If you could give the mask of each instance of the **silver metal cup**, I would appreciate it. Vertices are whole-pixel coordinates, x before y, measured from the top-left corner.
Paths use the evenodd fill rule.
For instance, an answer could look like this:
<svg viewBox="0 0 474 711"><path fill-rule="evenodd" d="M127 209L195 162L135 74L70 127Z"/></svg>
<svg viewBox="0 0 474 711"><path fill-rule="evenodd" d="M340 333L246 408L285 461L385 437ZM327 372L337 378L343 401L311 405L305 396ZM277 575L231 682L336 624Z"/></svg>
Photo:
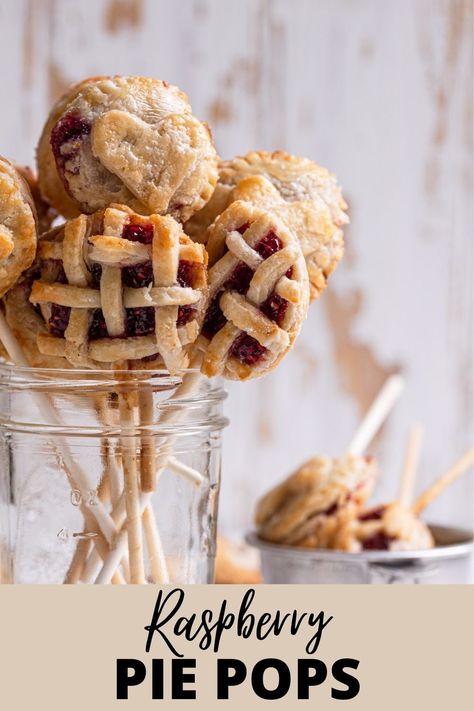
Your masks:
<svg viewBox="0 0 474 711"><path fill-rule="evenodd" d="M247 542L258 549L261 555L263 583L302 584L341 584L446 583L468 583L473 562L472 558L474 547L472 532L450 527L429 525L437 546L431 549L416 551L365 551L357 553L318 549L306 549L263 542L255 533L248 534L246 538Z"/></svg>

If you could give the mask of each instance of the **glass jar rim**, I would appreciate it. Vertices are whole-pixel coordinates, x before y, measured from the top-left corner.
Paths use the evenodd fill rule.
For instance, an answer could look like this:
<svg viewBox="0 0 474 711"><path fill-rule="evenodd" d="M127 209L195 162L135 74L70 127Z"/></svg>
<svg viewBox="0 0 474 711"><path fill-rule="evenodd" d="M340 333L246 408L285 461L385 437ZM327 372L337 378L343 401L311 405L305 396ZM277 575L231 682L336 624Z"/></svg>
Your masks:
<svg viewBox="0 0 474 711"><path fill-rule="evenodd" d="M186 424L179 417L177 423L152 422L145 426L137 425L135 434L143 433L171 435L220 430L228 424L228 420L216 409L227 396L219 380L206 378L197 368L184 369L173 375L163 369L139 369L135 370L111 369L59 369L22 366L0 361L0 392L12 396L0 404L0 430L31 432L40 431L56 434L91 436L118 433L117 427L100 426L100 432L96 425L67 424L54 415L49 404L45 404L45 399L60 397L62 402L79 403L87 395L110 396L145 391L161 396L157 407L162 414L167 411L181 411L188 414ZM45 420L33 422L28 416L10 417L11 398L17 396L31 395L39 404L39 409ZM186 383L186 376L197 376L196 385L179 390ZM212 408L212 414L206 414L206 407Z"/></svg>

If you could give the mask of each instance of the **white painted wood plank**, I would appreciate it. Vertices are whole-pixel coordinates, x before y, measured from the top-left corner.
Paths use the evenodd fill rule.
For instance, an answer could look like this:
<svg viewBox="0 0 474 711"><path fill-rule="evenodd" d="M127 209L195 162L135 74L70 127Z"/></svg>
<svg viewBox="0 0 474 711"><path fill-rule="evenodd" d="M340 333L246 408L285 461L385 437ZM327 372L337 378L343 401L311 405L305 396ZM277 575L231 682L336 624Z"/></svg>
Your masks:
<svg viewBox="0 0 474 711"><path fill-rule="evenodd" d="M221 516L224 528L248 526L255 497L313 453L342 451L370 397L386 374L397 365L405 369L409 388L377 446L383 470L379 496L393 497L408 426L414 418L424 422L427 432L419 484L424 485L454 459L471 439L472 403L470 378L472 358L472 77L471 2L467 0L238 0L91 0L79 3L74 0L4 0L0 2L0 46L4 99L0 123L0 152L29 163L50 102L70 82L91 74L112 73L152 74L178 84L189 94L196 115L210 122L221 154L226 157L253 149L283 148L312 158L337 172L351 205L352 224L347 236L348 252L321 301L314 305L294 351L274 374L258 382L230 385L231 396L227 408L233 424L225 436L224 471ZM465 478L433 506L431 517L467 525L472 522L472 478Z"/></svg>

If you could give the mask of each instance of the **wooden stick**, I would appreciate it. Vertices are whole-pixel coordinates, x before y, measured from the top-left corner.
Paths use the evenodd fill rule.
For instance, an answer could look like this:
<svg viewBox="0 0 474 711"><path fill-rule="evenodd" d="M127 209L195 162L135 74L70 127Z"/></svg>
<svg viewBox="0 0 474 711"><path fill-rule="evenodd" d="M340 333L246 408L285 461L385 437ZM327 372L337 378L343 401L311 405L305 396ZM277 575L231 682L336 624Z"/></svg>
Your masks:
<svg viewBox="0 0 474 711"><path fill-rule="evenodd" d="M137 444L135 434L135 429L133 393L119 393L119 406L121 426L121 444L124 480L124 490L127 521L127 532L130 569L130 584L142 584L146 583L143 554L143 541L141 521L140 496L137 455Z"/></svg>
<svg viewBox="0 0 474 711"><path fill-rule="evenodd" d="M436 481L424 492L420 496L412 507L413 513L417 515L424 509L449 486L468 470L474 463L474 448L471 448L454 464L449 468L447 472Z"/></svg>
<svg viewBox="0 0 474 711"><path fill-rule="evenodd" d="M418 467L419 460L423 438L424 429L421 425L415 424L410 428L402 473L400 482L399 501L405 507L409 507L413 497L414 484Z"/></svg>
<svg viewBox="0 0 474 711"><path fill-rule="evenodd" d="M202 485L204 478L198 471L187 465L186 465L173 456L169 456L167 460L167 465L169 469L182 476L193 483L196 487Z"/></svg>
<svg viewBox="0 0 474 711"><path fill-rule="evenodd" d="M147 433L141 433L140 438L140 478L142 491L147 492L155 491L156 481L156 470L155 463L156 457L153 436ZM142 385L139 394L139 407L140 427L153 425L153 393L150 387Z"/></svg>
<svg viewBox="0 0 474 711"><path fill-rule="evenodd" d="M144 510L142 517L147 545L149 555L150 569L151 577L154 583L161 584L168 584L170 580L169 574L160 536L158 527L155 519L153 510L151 505L147 505Z"/></svg>
<svg viewBox="0 0 474 711"><path fill-rule="evenodd" d="M120 562L127 539L126 530L122 528L116 539L102 568L95 580L96 585L110 582L112 576ZM169 398L168 403L194 393L200 382L203 376L198 372L191 372L184 376L182 382L173 395ZM160 474L167 465L168 460L171 455L172 447L175 437L171 436L167 439L162 453L158 456L156 477ZM182 412L173 410L169 410L162 415L161 423L170 424L179 422L183 416ZM142 492L140 503L142 513L150 502L151 492ZM119 505L116 510L112 512L112 516L116 522L117 526L124 525L119 523ZM196 369L199 365L199 361L195 360L190 367Z"/></svg>
<svg viewBox="0 0 474 711"><path fill-rule="evenodd" d="M402 392L404 385L404 379L399 375L392 375L387 380L373 402L356 431L348 448L348 453L357 456L361 456L368 446L377 432L380 428Z"/></svg>

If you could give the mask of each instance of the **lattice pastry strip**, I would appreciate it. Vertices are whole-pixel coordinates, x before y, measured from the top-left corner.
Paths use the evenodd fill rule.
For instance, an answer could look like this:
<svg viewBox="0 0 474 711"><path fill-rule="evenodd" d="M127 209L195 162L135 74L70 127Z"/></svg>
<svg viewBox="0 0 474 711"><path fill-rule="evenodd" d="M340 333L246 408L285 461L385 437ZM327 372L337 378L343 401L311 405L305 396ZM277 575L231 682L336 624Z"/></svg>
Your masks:
<svg viewBox="0 0 474 711"><path fill-rule="evenodd" d="M260 210L240 200L230 205L214 223L208 244L216 262L209 272L209 304L202 330L199 346L204 352L202 371L209 376L223 373L228 378L245 379L263 374L275 366L290 348L306 314L309 297L307 272L297 239L273 214Z"/></svg>
<svg viewBox="0 0 474 711"><path fill-rule="evenodd" d="M82 215L44 237L39 246L41 277L32 284L30 302L39 305L51 332L38 334L38 349L45 355L64 356L73 364L92 367L125 360L160 357L171 373L186 365L186 346L196 339L204 313L207 290L206 264L207 258L204 248L191 242L173 218L154 215L144 218L123 206L112 206L89 217Z"/></svg>

